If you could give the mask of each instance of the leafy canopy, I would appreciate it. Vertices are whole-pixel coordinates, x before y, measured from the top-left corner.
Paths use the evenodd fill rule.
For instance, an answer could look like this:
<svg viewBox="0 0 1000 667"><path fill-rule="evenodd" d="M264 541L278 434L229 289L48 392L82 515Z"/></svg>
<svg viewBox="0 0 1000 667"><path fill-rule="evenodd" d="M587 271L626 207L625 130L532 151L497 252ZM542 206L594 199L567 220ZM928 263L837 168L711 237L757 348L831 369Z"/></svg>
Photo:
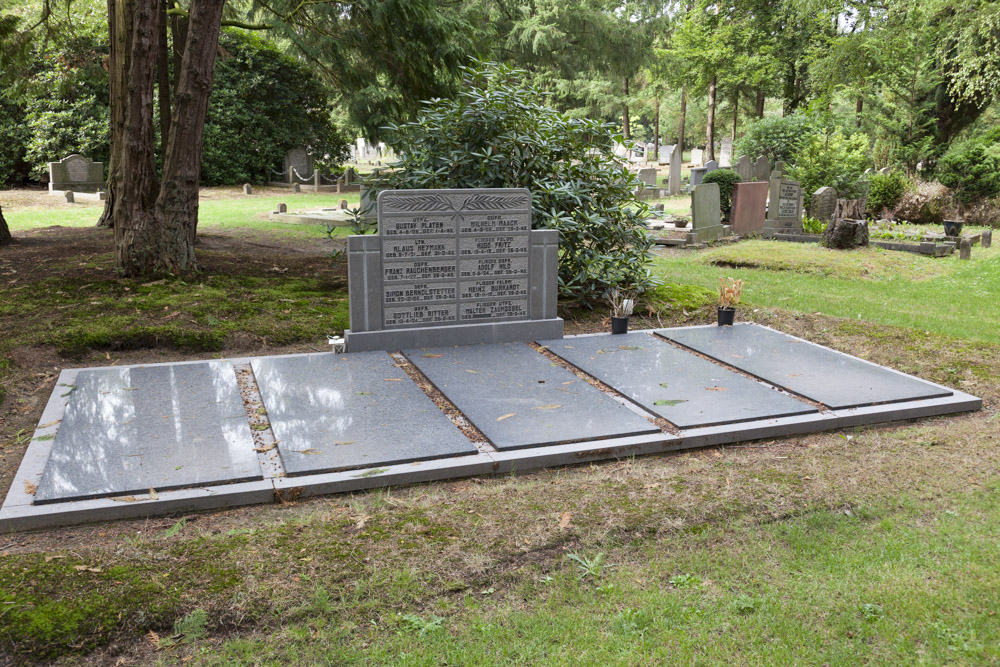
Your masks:
<svg viewBox="0 0 1000 667"><path fill-rule="evenodd" d="M642 292L654 285L648 270L651 244L641 221L647 207L636 199L638 180L613 154L613 142L622 140L612 132L612 125L593 120L569 118L544 104L541 92L523 83L524 72L501 64L479 62L464 70L464 90L454 99L429 101L416 121L387 128L389 142L402 157L393 170L376 175L371 181L372 188L436 188L525 187L532 193L533 227L560 231L559 287L561 296L592 308L611 287L620 286Z"/></svg>

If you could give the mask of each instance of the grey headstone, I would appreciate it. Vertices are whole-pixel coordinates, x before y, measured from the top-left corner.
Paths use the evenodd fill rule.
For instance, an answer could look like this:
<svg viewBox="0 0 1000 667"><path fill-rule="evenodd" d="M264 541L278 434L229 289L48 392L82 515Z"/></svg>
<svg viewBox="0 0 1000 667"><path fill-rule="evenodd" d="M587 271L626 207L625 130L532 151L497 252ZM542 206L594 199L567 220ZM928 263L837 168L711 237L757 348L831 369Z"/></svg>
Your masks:
<svg viewBox="0 0 1000 667"><path fill-rule="evenodd" d="M889 167L885 167L880 169L879 169L878 173L881 175L886 175L890 173L891 173L891 169Z"/></svg>
<svg viewBox="0 0 1000 667"><path fill-rule="evenodd" d="M654 206L654 210L659 211L664 211L665 208L663 203L659 203Z"/></svg>
<svg viewBox="0 0 1000 667"><path fill-rule="evenodd" d="M818 220L825 222L829 222L833 218L837 203L838 192L834 188L827 186L818 189L812 196L809 209L809 217Z"/></svg>
<svg viewBox="0 0 1000 667"><path fill-rule="evenodd" d="M802 211L803 195L800 183L779 177L771 178L769 189L769 201L766 221L762 235L766 237L778 233L800 233L802 229Z"/></svg>
<svg viewBox="0 0 1000 667"><path fill-rule="evenodd" d="M301 187L299 183L294 183L292 189L293 193L300 193L301 191Z"/></svg>
<svg viewBox="0 0 1000 667"><path fill-rule="evenodd" d="M671 156L669 171L668 192L670 196L675 196L681 194L681 183L682 155L680 145L676 144Z"/></svg>
<svg viewBox="0 0 1000 667"><path fill-rule="evenodd" d="M378 194L378 236L353 236L348 238L348 262L351 328L346 335L349 352L376 349L396 350L414 346L529 340L562 336L562 320L556 316L558 245L558 232L551 230L531 230L531 197L526 189L457 189L453 190L387 190Z"/></svg>
<svg viewBox="0 0 1000 667"><path fill-rule="evenodd" d="M279 203L278 205L277 212L283 214L287 212L287 205L284 203Z"/></svg>
<svg viewBox="0 0 1000 667"><path fill-rule="evenodd" d="M982 248L990 248L992 239L992 230L987 230L982 233L981 238L981 244Z"/></svg>
<svg viewBox="0 0 1000 667"><path fill-rule="evenodd" d="M360 184L360 216L363 220L372 221L377 220L377 212L376 203L371 197L371 190L367 184Z"/></svg>
<svg viewBox="0 0 1000 667"><path fill-rule="evenodd" d="M770 165L766 156L760 155L754 163L754 180L766 182L770 179Z"/></svg>
<svg viewBox="0 0 1000 667"><path fill-rule="evenodd" d="M769 179L778 178L784 178L785 172L785 162L780 160L775 162L774 166Z"/></svg>
<svg viewBox="0 0 1000 667"><path fill-rule="evenodd" d="M288 474L295 475L383 465L476 453L476 448L398 365L394 358L384 352L367 352L347 355L319 354L253 359L252 365L282 461Z"/></svg>
<svg viewBox="0 0 1000 667"><path fill-rule="evenodd" d="M308 178L312 176L313 168L313 163L311 158L304 147L296 147L287 151L284 162L284 171L287 172L291 169L294 169L294 174L301 178Z"/></svg>
<svg viewBox="0 0 1000 667"><path fill-rule="evenodd" d="M404 350L405 355L498 449L505 450L577 441L658 432L658 428L606 394L522 343L431 348L422 350Z"/></svg>
<svg viewBox="0 0 1000 667"><path fill-rule="evenodd" d="M105 189L103 169L103 163L95 162L78 154L72 154L57 162L48 162L49 172L49 192L68 190L84 193L95 193Z"/></svg>
<svg viewBox="0 0 1000 667"><path fill-rule="evenodd" d="M923 381L808 342L796 339L774 330L751 324L741 324L731 327L704 327L662 330L657 332L672 340L773 384L787 389L834 409L844 409L882 403L950 396L952 392Z"/></svg>
<svg viewBox="0 0 1000 667"><path fill-rule="evenodd" d="M341 199L338 205L341 210L347 210L348 208L348 201L345 199Z"/></svg>
<svg viewBox="0 0 1000 667"><path fill-rule="evenodd" d="M818 412L813 406L733 372L648 334L636 332L624 335L576 337L559 341L539 341L554 353L590 375L611 386L645 409L660 415L678 427L688 428Z"/></svg>
<svg viewBox="0 0 1000 667"><path fill-rule="evenodd" d="M706 174L720 168L719 162L715 160L710 160L704 164L705 172Z"/></svg>
<svg viewBox="0 0 1000 667"><path fill-rule="evenodd" d="M962 239L959 246L960 254L959 259L964 260L970 260L971 258L972 243L970 239Z"/></svg>
<svg viewBox="0 0 1000 667"><path fill-rule="evenodd" d="M36 503L134 493L148 494L149 489L163 490L263 478L233 367L229 362L216 361L174 365L81 370L72 387L60 387L69 401L34 499Z"/></svg>
<svg viewBox="0 0 1000 667"><path fill-rule="evenodd" d="M692 168L689 173L689 188L692 189L696 186L702 183L704 177L708 170L704 167L699 167L695 168Z"/></svg>
<svg viewBox="0 0 1000 667"><path fill-rule="evenodd" d="M65 201L68 203L75 203L75 196L73 190L66 190L64 193Z"/></svg>
<svg viewBox="0 0 1000 667"><path fill-rule="evenodd" d="M721 140L719 158L720 167L725 168L731 166L733 153L733 140L728 137Z"/></svg>
<svg viewBox="0 0 1000 667"><path fill-rule="evenodd" d="M657 185L657 170L654 168L643 168L638 171L639 180L648 188L655 188Z"/></svg>
<svg viewBox="0 0 1000 667"><path fill-rule="evenodd" d="M243 194L246 195L251 195L252 193L252 187L249 183L245 183L242 188L243 190Z"/></svg>
<svg viewBox="0 0 1000 667"><path fill-rule="evenodd" d="M689 242L706 242L720 238L724 233L724 229L721 223L720 191L718 183L702 183L694 188L692 192L692 229L688 236Z"/></svg>
<svg viewBox="0 0 1000 667"><path fill-rule="evenodd" d="M734 170L740 178L742 182L752 181L754 174L754 167L749 157L749 156L744 155L739 158L734 166Z"/></svg>

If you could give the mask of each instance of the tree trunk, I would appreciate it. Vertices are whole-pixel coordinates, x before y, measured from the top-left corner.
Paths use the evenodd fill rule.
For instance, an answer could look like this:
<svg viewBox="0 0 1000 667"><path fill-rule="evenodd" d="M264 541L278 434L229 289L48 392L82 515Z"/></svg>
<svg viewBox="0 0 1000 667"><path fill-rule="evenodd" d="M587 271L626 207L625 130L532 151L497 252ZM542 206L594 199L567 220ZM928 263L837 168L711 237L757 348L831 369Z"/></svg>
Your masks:
<svg viewBox="0 0 1000 667"><path fill-rule="evenodd" d="M624 80L623 90L624 96L623 123L623 134L625 139L630 139L630 133L629 108L628 102L629 88L629 80L627 76Z"/></svg>
<svg viewBox="0 0 1000 667"><path fill-rule="evenodd" d="M756 95L756 102L755 113L757 118L763 118L764 114L765 100L765 94L763 88L758 88Z"/></svg>
<svg viewBox="0 0 1000 667"><path fill-rule="evenodd" d="M164 263L169 270L176 272L196 269L194 246L197 225L199 186L202 157L203 132L214 75L214 67L218 46L224 0L196 0L191 5L190 21L182 68L179 74L172 127L163 162L163 177L157 204L157 213L162 219L164 234Z"/></svg>
<svg viewBox="0 0 1000 667"><path fill-rule="evenodd" d="M160 0L112 0L109 7L109 24L113 38L109 68L112 79L120 82L116 94L111 97L113 119L120 113L124 118L119 135L111 135L116 167L113 171L114 201L111 205L116 247L116 265L125 276L156 272L159 268L160 228L153 211L157 189L154 153L153 108Z"/></svg>
<svg viewBox="0 0 1000 667"><path fill-rule="evenodd" d="M188 24L188 18L181 16L171 16L170 28L173 39L174 87L175 95L179 79L179 75L183 62L184 50L187 42Z"/></svg>
<svg viewBox="0 0 1000 667"><path fill-rule="evenodd" d="M658 155L659 157L660 135L660 98L655 98L654 131L654 150L652 162L657 163L659 162ZM650 161L647 155L647 162Z"/></svg>
<svg viewBox="0 0 1000 667"><path fill-rule="evenodd" d="M167 0L161 0L159 38L157 56L157 68L158 86L157 93L160 118L161 156L165 151L166 145L170 133L171 111L171 88L169 68L167 34Z"/></svg>
<svg viewBox="0 0 1000 667"><path fill-rule="evenodd" d="M856 126L860 128L862 122L863 102L863 96L859 94L856 103Z"/></svg>
<svg viewBox="0 0 1000 667"><path fill-rule="evenodd" d="M9 230L9 228L3 216L2 207L0 207L0 246L8 243L12 240L12 236Z"/></svg>
<svg viewBox="0 0 1000 667"><path fill-rule="evenodd" d="M125 108L127 104L128 87L125 78L125 71L121 54L126 52L130 43L127 32L119 34L125 27L116 17L117 0L107 0L109 23L109 92L110 110L109 125L110 153L108 171L107 192L104 210L96 226L102 228L112 228L114 223L114 209L117 197L117 183L119 179L120 167L118 156L120 150L118 145L123 135Z"/></svg>
<svg viewBox="0 0 1000 667"><path fill-rule="evenodd" d="M716 94L717 77L713 75L709 85L709 93L707 123L706 140L706 161L715 160L714 145L715 128Z"/></svg>
<svg viewBox="0 0 1000 667"><path fill-rule="evenodd" d="M677 133L678 144L683 152L684 148L685 135L686 115L687 104L686 85L682 85L681 100L680 118Z"/></svg>
<svg viewBox="0 0 1000 667"><path fill-rule="evenodd" d="M739 108L739 90L738 87L734 95L733 110L733 121L731 135L731 139L735 142L737 129Z"/></svg>

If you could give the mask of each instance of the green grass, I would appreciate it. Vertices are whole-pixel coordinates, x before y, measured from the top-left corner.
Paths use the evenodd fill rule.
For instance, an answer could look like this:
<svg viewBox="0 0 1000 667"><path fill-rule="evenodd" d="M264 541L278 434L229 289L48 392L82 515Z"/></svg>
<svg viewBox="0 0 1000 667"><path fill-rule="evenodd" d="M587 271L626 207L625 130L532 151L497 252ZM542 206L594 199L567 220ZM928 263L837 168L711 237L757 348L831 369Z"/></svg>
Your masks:
<svg viewBox="0 0 1000 667"><path fill-rule="evenodd" d="M686 283L714 289L720 276L731 276L746 281L743 300L747 307L774 308L863 320L980 341L1000 342L1000 259L1000 249L975 247L971 261L959 261L956 254L946 258L932 259L910 254L875 249L852 251L825 250L811 245L766 241L751 241L732 246L710 249L694 255L656 259L654 272L673 282Z"/></svg>

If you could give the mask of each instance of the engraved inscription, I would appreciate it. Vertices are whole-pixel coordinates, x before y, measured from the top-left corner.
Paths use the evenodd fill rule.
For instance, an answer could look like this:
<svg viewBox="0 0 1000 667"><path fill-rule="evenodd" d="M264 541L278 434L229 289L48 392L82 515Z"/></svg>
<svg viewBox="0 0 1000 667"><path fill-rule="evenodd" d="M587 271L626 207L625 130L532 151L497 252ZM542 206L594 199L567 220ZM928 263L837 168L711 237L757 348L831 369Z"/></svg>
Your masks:
<svg viewBox="0 0 1000 667"><path fill-rule="evenodd" d="M456 239L440 238L431 239L416 238L409 240L383 241L383 258L388 259L397 259L454 257L456 250Z"/></svg>
<svg viewBox="0 0 1000 667"><path fill-rule="evenodd" d="M384 321L386 327L397 326L413 326L450 323L454 323L456 319L456 312L457 308L455 304L444 304L440 305L421 305L385 308Z"/></svg>
<svg viewBox="0 0 1000 667"><path fill-rule="evenodd" d="M383 265L383 278L385 282L414 282L443 279L456 279L456 267L454 261L443 260L441 261L417 261L410 263L391 263Z"/></svg>
<svg viewBox="0 0 1000 667"><path fill-rule="evenodd" d="M70 182L86 182L88 177L88 161L78 156L68 160L63 163L66 171L67 177Z"/></svg>
<svg viewBox="0 0 1000 667"><path fill-rule="evenodd" d="M417 215L411 217L383 219L379 221L379 233L381 237L398 236L412 236L436 234L454 234L456 230L456 222L453 215Z"/></svg>
<svg viewBox="0 0 1000 667"><path fill-rule="evenodd" d="M384 303L389 304L420 302L454 301L456 297L456 287L450 283L412 283L385 287L383 293Z"/></svg>
<svg viewBox="0 0 1000 667"><path fill-rule="evenodd" d="M519 279L484 279L468 281L462 280L460 293L462 300L471 299L478 299L491 297L496 298L523 297L528 296L528 282L526 278Z"/></svg>
<svg viewBox="0 0 1000 667"><path fill-rule="evenodd" d="M528 257L505 258L497 257L486 258L464 259L459 260L459 274L461 278L481 278L527 276L528 272Z"/></svg>
<svg viewBox="0 0 1000 667"><path fill-rule="evenodd" d="M468 303L462 303L460 321L509 318L526 319L527 315L527 299L494 299L492 300Z"/></svg>
<svg viewBox="0 0 1000 667"><path fill-rule="evenodd" d="M497 233L510 232L527 232L530 228L530 214L490 214L486 215L466 213L460 227L460 233L467 234Z"/></svg>
<svg viewBox="0 0 1000 667"><path fill-rule="evenodd" d="M800 189L798 186L789 184L782 184L779 193L778 217L782 218L789 217L795 217L798 215L799 197Z"/></svg>
<svg viewBox="0 0 1000 667"><path fill-rule="evenodd" d="M460 237L459 254L464 257L470 256L527 253L528 249L528 234L517 234L516 235L482 236Z"/></svg>

